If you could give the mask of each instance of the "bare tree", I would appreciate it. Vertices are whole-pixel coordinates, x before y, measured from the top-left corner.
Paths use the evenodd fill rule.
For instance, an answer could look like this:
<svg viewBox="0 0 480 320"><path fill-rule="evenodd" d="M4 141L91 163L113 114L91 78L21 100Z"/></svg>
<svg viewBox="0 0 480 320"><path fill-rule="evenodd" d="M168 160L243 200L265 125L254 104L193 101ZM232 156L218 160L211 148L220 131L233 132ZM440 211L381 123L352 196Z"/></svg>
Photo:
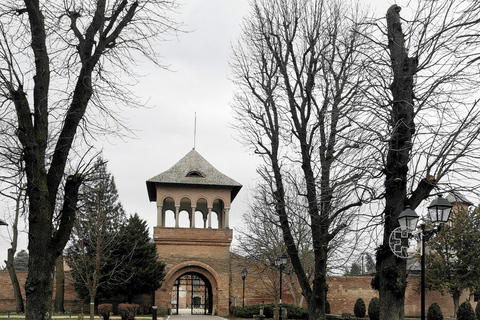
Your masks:
<svg viewBox="0 0 480 320"><path fill-rule="evenodd" d="M406 19L400 17L401 8L396 5L390 7L386 16L386 22L376 21L382 36L371 33L365 35L373 45L369 55L372 68L370 73L372 112L378 120L372 130L378 134L377 144L381 154L386 202L382 205L383 241L377 251L376 277L372 283L380 292L380 319L403 319L406 282L406 261L395 256L389 248L389 237L393 230L398 227L397 217L408 205L415 209L436 190L448 191L453 190L474 192L478 186L478 167L476 163L479 156L480 110L478 103L478 72L471 66L478 51L478 41L465 42L466 38L479 37L478 15L479 5L470 7L478 14L465 14L466 1L416 1L416 8L407 8Z"/></svg>
<svg viewBox="0 0 480 320"><path fill-rule="evenodd" d="M276 257L286 252L286 250L277 216L273 205L273 198L268 185L260 184L256 187L247 212L243 216L243 227L235 229L238 241L238 248L241 254L249 260L253 262L256 268L255 273L271 275L273 270L273 277L259 277L262 281L265 279L264 286L270 290L272 296L276 299L278 298L278 270L275 266L275 261ZM299 212L290 216L292 229L292 233L298 246L299 256L310 280L313 273L313 253L310 229L305 222L308 218L302 207ZM298 283L291 267L286 266L283 273L286 279L285 283L294 300L294 305L301 306L303 303L303 299L298 289Z"/></svg>
<svg viewBox="0 0 480 320"><path fill-rule="evenodd" d="M26 172L26 192L29 202L29 238L30 266L26 286L26 319L47 319L51 318L52 278L55 262L68 241L75 217L78 190L83 178L81 170L67 170L69 163L78 163L81 150L71 149L98 133L124 132L125 125L116 118L113 106L135 105L136 99L128 89L128 80L136 75L129 66L134 65L138 54L145 56L158 64L159 55L154 44L176 28L176 24L168 18L168 13L177 7L175 1L80 1L32 0L18 1L8 0L0 3L0 92L3 117L2 121L9 121L15 129L16 137L21 144L22 158ZM64 184L60 215L55 216L58 190ZM54 220L59 220L58 229L54 231Z"/></svg>
<svg viewBox="0 0 480 320"><path fill-rule="evenodd" d="M355 219L360 205L375 196L370 179L375 167L370 144L365 143L372 140L370 131L363 129L363 122L368 120L369 115L363 106L363 94L365 78L363 48L365 44L359 34L363 33L359 8L334 1L301 1L278 0L274 1L253 1L251 16L246 20L241 41L235 50L233 68L239 90L234 105L239 128L247 145L263 158L264 164L259 170L272 196L276 215L281 228L286 249L308 306L310 319L320 319L325 317L327 264L329 256L334 250L333 241L344 236ZM291 221L299 207L306 215L306 222L310 229L314 261L312 282L300 257L299 246L295 239ZM295 194L287 194L287 185L295 186Z"/></svg>

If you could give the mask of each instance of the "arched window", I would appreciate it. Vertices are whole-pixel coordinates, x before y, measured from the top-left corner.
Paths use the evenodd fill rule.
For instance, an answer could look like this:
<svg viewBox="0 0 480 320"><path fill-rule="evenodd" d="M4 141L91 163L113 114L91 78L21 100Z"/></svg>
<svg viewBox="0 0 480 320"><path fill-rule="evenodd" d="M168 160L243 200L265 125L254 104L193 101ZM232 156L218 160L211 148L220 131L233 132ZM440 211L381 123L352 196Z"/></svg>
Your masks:
<svg viewBox="0 0 480 320"><path fill-rule="evenodd" d="M190 227L190 223L189 214L187 211L183 210L182 209L179 213L179 223L178 223L180 228L188 228Z"/></svg>
<svg viewBox="0 0 480 320"><path fill-rule="evenodd" d="M204 228L204 216L202 212L198 211L197 211L193 214L195 214L195 228Z"/></svg>
<svg viewBox="0 0 480 320"><path fill-rule="evenodd" d="M210 215L211 214L212 215L211 220L211 225L212 229L218 229L219 227L219 222L218 215L215 211L211 211Z"/></svg>
<svg viewBox="0 0 480 320"><path fill-rule="evenodd" d="M165 216L165 226L163 227L175 227L175 212L172 210L165 210L164 214Z"/></svg>

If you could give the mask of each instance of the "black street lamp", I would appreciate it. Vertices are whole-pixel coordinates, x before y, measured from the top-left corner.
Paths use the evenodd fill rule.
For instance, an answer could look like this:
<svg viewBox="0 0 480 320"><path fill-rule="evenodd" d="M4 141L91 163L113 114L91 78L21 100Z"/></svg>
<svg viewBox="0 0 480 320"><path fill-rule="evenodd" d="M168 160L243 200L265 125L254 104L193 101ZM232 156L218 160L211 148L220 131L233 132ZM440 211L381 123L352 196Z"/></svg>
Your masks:
<svg viewBox="0 0 480 320"><path fill-rule="evenodd" d="M279 320L283 319L282 318L282 274L283 268L287 265L288 259L287 255L285 254L280 255L282 256L277 256L275 260L275 265L280 271L280 286L279 305Z"/></svg>
<svg viewBox="0 0 480 320"><path fill-rule="evenodd" d="M441 194L439 194L437 199L434 199L428 207L427 207L431 222L436 225L433 229L425 230L425 224L423 221L420 225L421 230L419 234L421 245L421 320L425 320L425 242L429 241L441 228L441 224L448 222L451 210L453 206L447 199L443 198ZM401 230L415 230L418 220L418 216L408 205L405 210L401 212L397 219L398 219Z"/></svg>
<svg viewBox="0 0 480 320"><path fill-rule="evenodd" d="M245 280L248 274L248 272L246 268L245 268L241 271L241 275L243 282L243 292L242 303L242 307L244 307L245 288Z"/></svg>

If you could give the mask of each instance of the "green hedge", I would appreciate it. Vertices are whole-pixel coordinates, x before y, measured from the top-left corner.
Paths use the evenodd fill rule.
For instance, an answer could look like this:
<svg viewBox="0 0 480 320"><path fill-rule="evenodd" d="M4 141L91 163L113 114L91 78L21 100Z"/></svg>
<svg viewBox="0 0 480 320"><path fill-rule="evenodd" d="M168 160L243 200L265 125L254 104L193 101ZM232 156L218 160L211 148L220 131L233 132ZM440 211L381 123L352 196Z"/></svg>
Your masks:
<svg viewBox="0 0 480 320"><path fill-rule="evenodd" d="M248 305L250 306L241 307L237 307L233 309L233 315L240 318L253 318L253 315L259 315L260 305Z"/></svg>
<svg viewBox="0 0 480 320"><path fill-rule="evenodd" d="M380 309L379 298L377 297L375 297L371 299L371 300L368 307L368 313L370 320L379 320L380 316Z"/></svg>
<svg viewBox="0 0 480 320"><path fill-rule="evenodd" d="M444 318L441 309L440 305L436 302L432 304L431 304L429 308L428 309L427 316L427 320L443 320Z"/></svg>
<svg viewBox="0 0 480 320"><path fill-rule="evenodd" d="M363 299L362 298L358 298L355 303L354 306L354 313L357 318L364 318L366 313L366 306Z"/></svg>
<svg viewBox="0 0 480 320"><path fill-rule="evenodd" d="M474 311L469 301L466 301L461 304L460 304L459 308L457 312L457 320L476 320L476 316Z"/></svg>
<svg viewBox="0 0 480 320"><path fill-rule="evenodd" d="M260 305L249 305L249 306L233 308L232 312L235 317L244 318L253 318L254 315L260 314ZM282 304L282 307L287 309L287 315L288 319L298 319L302 320L304 319L308 319L308 312L306 308L296 306L288 304ZM264 314L266 318L273 318L274 314L275 306L274 304L265 304L264 307Z"/></svg>

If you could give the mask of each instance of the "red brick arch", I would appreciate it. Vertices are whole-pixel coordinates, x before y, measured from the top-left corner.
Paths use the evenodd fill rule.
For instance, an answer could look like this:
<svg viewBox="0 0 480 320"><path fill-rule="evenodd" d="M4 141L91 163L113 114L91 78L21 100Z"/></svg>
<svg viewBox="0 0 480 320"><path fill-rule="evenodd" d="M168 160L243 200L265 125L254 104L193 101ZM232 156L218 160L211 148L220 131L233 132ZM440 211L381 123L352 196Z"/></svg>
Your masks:
<svg viewBox="0 0 480 320"><path fill-rule="evenodd" d="M170 295L173 289L174 282L180 277L185 274L190 273L196 273L202 275L203 278L208 281L211 286L212 290L212 301L214 308L218 303L218 282L219 276L217 272L210 266L202 262L198 261L191 260L180 263L169 270L165 277L162 287L160 291L159 299L160 304L170 308Z"/></svg>

